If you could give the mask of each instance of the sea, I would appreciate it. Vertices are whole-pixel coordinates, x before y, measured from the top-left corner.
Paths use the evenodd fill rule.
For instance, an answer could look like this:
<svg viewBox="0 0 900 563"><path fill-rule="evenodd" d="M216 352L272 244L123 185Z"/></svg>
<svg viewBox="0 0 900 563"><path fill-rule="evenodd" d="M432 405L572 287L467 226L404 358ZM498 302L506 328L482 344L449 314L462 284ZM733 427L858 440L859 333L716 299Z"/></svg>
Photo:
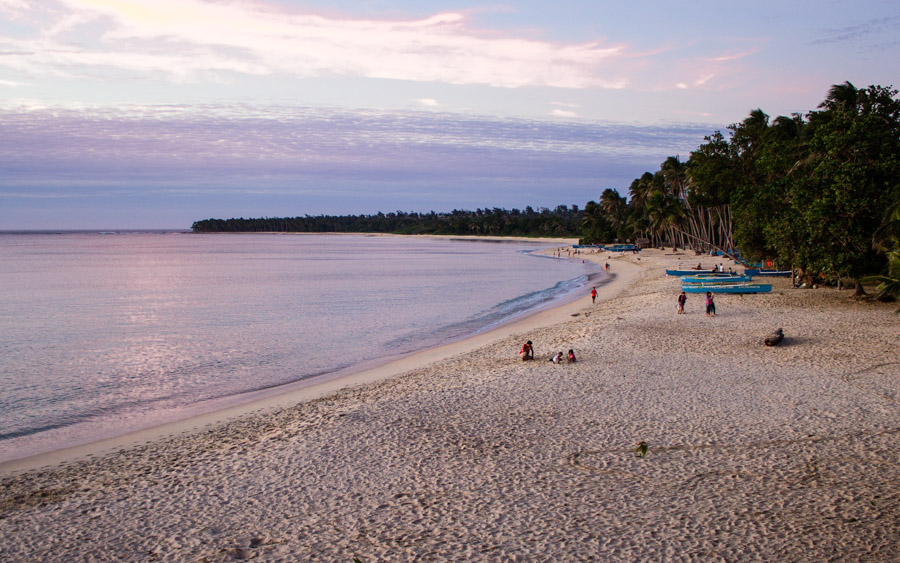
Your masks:
<svg viewBox="0 0 900 563"><path fill-rule="evenodd" d="M535 253L549 245L530 242L382 236L278 234L197 234L176 231L0 233L0 463L123 434L240 403L291 384L368 365L471 336L582 295L586 286L605 276L593 263Z"/></svg>

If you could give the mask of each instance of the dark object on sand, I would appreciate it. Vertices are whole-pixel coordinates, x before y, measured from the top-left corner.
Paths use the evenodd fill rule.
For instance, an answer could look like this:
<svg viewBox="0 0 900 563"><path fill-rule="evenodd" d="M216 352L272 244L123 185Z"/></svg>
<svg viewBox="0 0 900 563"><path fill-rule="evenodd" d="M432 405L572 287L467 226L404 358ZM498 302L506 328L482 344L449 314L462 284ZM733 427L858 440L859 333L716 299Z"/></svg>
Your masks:
<svg viewBox="0 0 900 563"><path fill-rule="evenodd" d="M641 458L645 457L648 451L648 446L645 442L641 441L637 445L634 452L636 456L641 457Z"/></svg>
<svg viewBox="0 0 900 563"><path fill-rule="evenodd" d="M764 341L766 346L775 346L782 342L784 338L783 330L781 328L777 328L773 333L766 337Z"/></svg>

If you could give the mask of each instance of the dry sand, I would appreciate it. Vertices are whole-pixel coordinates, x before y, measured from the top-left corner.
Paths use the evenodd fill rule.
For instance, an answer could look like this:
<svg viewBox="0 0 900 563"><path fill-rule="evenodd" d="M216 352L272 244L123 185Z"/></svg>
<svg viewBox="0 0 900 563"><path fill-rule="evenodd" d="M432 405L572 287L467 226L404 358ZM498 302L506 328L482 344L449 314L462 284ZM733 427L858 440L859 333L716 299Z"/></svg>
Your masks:
<svg viewBox="0 0 900 563"><path fill-rule="evenodd" d="M27 471L6 465L0 504L0 561L353 561L671 561L900 561L900 319L893 305L852 301L847 291L791 289L787 280L777 278L771 295L718 296L718 317L705 317L700 296L689 296L685 315L675 315L678 282L664 277L664 267L698 260L652 250L609 259L615 279L592 307L590 298L515 326L358 377L353 387L298 391L252 407L257 411L222 424L207 418L125 449ZM580 356L576 365L553 365L545 360L551 353L571 348ZM539 361L521 363L515 354L524 339L534 340ZM787 337L781 347L764 347L762 338L780 326ZM634 455L638 441L649 447L645 458ZM587 255L603 263L608 255Z"/></svg>

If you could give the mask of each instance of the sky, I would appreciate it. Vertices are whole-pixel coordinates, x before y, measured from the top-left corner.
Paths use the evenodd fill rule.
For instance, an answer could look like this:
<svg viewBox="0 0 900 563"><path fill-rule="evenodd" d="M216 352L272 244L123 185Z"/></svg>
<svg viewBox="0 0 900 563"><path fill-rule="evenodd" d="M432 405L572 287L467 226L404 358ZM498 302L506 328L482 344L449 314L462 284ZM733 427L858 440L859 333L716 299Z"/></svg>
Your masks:
<svg viewBox="0 0 900 563"><path fill-rule="evenodd" d="M773 117L816 109L832 84L900 86L900 0L723 2L719 0L612 2L601 0L448 1L334 0L0 0L0 230L188 228L197 219L466 209L582 206L610 187L627 196L630 181L674 155L686 160L707 135L740 121L757 107Z"/></svg>

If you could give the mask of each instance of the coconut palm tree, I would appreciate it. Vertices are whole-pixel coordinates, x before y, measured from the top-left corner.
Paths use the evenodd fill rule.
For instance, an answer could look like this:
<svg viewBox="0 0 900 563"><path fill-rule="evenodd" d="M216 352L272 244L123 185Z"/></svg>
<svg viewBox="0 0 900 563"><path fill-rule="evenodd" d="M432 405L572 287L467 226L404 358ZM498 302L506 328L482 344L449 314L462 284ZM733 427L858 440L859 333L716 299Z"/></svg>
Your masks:
<svg viewBox="0 0 900 563"><path fill-rule="evenodd" d="M582 213L581 226L582 237L581 241L586 244L591 244L597 242L602 242L602 238L604 233L605 220L602 207L593 201L588 201Z"/></svg>
<svg viewBox="0 0 900 563"><path fill-rule="evenodd" d="M683 203L673 196L660 190L654 190L651 194L646 207L646 215L649 220L651 232L662 242L667 242L674 247L678 243L675 234L680 227L684 214L684 208Z"/></svg>
<svg viewBox="0 0 900 563"><path fill-rule="evenodd" d="M646 171L640 178L633 181L629 189L629 194L631 205L640 209L645 206L653 189L654 174Z"/></svg>
<svg viewBox="0 0 900 563"><path fill-rule="evenodd" d="M664 185L667 193L682 201L686 201L689 183L689 177L687 173L687 164L681 162L679 156L669 156L663 163L660 168L663 178Z"/></svg>
<svg viewBox="0 0 900 563"><path fill-rule="evenodd" d="M624 222L625 218L625 214L627 207L627 202L625 198L619 195L618 191L608 188L601 194L600 202L600 206L603 210L607 219L617 233Z"/></svg>
<svg viewBox="0 0 900 563"><path fill-rule="evenodd" d="M851 82L847 81L842 84L832 85L825 100L819 107L828 111L836 111L840 109L855 111L857 110L860 100L861 91L856 88Z"/></svg>

